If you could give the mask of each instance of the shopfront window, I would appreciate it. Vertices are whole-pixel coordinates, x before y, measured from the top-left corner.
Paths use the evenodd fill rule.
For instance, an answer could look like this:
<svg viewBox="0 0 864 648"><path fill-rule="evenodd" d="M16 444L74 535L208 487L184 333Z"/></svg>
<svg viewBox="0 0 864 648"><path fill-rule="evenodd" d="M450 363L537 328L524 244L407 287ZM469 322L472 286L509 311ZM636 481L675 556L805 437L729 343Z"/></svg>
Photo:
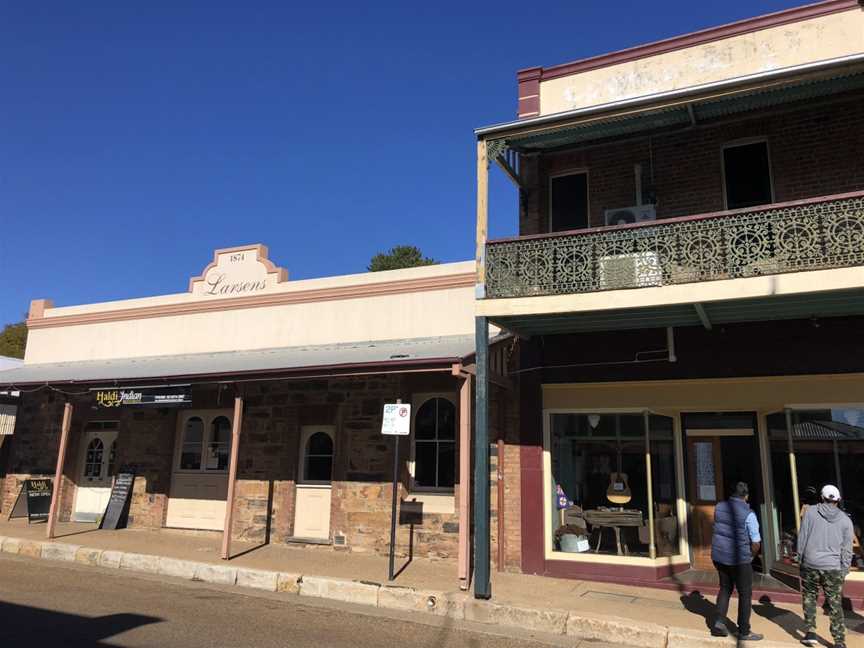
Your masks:
<svg viewBox="0 0 864 648"><path fill-rule="evenodd" d="M822 487L826 484L837 485L843 496L842 507L852 519L856 536L854 569L861 569L864 565L860 544L864 519L864 474L861 468L864 457L864 408L827 407L823 409L791 410L788 419L785 413L777 413L768 417L769 433L771 441L775 507L777 511L780 534L779 559L789 562L795 551L797 521L809 505L818 503ZM793 476L790 458L790 435L795 468ZM798 501L796 502L793 484L797 486Z"/></svg>
<svg viewBox="0 0 864 648"><path fill-rule="evenodd" d="M556 414L550 416L551 501L549 507L553 551L567 553L593 553L636 556L670 556L678 553L677 482L673 428L671 418L651 415L647 425L643 414ZM654 496L649 496L646 451L651 448L651 490ZM653 511L654 529L650 528L649 511Z"/></svg>

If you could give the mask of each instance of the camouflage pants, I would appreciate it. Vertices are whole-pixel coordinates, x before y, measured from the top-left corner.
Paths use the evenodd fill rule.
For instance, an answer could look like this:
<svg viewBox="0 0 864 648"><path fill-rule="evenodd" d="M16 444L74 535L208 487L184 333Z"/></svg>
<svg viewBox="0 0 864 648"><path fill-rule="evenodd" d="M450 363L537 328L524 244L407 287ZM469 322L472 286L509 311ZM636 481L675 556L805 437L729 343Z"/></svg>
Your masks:
<svg viewBox="0 0 864 648"><path fill-rule="evenodd" d="M844 576L841 571L817 570L801 567L802 597L806 631L815 631L818 597L821 589L824 594L830 617L830 631L835 643L845 643L845 624L842 606L842 593L844 581Z"/></svg>

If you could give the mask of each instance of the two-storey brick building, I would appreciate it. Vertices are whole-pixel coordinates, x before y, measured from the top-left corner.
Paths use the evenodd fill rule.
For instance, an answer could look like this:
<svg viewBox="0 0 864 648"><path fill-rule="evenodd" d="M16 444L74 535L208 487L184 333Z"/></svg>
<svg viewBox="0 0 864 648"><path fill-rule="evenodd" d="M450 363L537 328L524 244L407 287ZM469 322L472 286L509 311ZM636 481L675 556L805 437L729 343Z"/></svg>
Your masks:
<svg viewBox="0 0 864 648"><path fill-rule="evenodd" d="M854 0L831 0L572 63L518 72L518 120L477 130L478 160L477 252L478 266L477 331L491 322L520 338L510 375L520 389L518 439L505 447L520 476L503 508L519 514L504 540L519 546L518 569L531 573L671 585L699 579L709 570L713 507L737 481L748 481L765 540L765 553L756 565L766 589L793 583L797 572L792 559L799 514L811 488L838 483L860 536L864 513L864 249L864 8ZM519 188L519 236L487 241L487 173L495 162ZM481 381L477 407L478 484L487 476L484 450L490 438L484 425ZM488 550L478 532L478 596L489 595L481 561ZM857 561L846 592L864 593L864 578ZM477 529L488 524L483 502L478 500Z"/></svg>

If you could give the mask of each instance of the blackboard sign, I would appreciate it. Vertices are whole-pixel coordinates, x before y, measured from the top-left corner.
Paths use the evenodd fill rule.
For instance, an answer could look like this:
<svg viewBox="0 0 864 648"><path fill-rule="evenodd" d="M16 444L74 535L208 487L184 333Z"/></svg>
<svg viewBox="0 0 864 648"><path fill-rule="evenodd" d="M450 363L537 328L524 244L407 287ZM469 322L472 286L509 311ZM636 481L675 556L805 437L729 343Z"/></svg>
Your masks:
<svg viewBox="0 0 864 648"><path fill-rule="evenodd" d="M126 526L134 481L135 477L134 473L128 472L124 472L118 474L115 478L106 510L101 520L99 528L113 530L126 527Z"/></svg>
<svg viewBox="0 0 864 648"><path fill-rule="evenodd" d="M52 480L49 478L25 479L8 519L27 516L29 523L33 521L48 521L52 494Z"/></svg>

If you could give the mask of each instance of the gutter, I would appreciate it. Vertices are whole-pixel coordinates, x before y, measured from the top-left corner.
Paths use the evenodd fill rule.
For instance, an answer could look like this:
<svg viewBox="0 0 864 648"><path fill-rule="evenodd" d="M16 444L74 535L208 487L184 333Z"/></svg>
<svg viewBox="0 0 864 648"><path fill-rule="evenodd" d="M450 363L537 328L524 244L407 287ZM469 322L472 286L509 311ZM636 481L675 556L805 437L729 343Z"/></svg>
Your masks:
<svg viewBox="0 0 864 648"><path fill-rule="evenodd" d="M511 132L515 133L525 128L536 126L550 125L576 118L598 115L618 109L646 107L666 100L687 99L712 90L729 90L755 82L781 80L800 74L815 73L837 68L850 67L864 62L864 53L842 57L743 76L666 92L656 93L558 113L501 123L474 129L475 136L481 140Z"/></svg>

